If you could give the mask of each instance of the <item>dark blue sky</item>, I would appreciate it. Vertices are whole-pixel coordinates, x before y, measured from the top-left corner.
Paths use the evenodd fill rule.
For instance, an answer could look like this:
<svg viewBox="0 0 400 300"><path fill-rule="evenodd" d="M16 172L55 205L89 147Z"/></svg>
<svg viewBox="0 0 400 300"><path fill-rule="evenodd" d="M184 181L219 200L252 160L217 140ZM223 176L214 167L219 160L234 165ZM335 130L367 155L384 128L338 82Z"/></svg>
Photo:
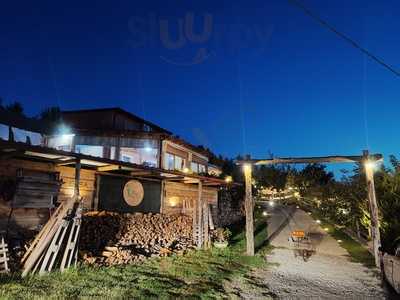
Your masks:
<svg viewBox="0 0 400 300"><path fill-rule="evenodd" d="M119 106L161 125L195 144L204 144L218 153L231 157L243 152L258 157L266 156L269 151L278 156L294 156L344 154L356 154L369 147L371 151L387 154L399 154L398 142L400 101L400 80L381 66L368 59L286 1L213 1L203 1L197 5L186 1L148 1L144 5L138 1L78 1L3 1L0 10L0 95L6 102L17 100L23 103L29 114L36 114L46 106L60 105L62 109L72 109ZM400 5L399 1L332 1L302 0L307 6L395 67L400 69L400 20L398 16ZM178 22L181 18L184 28L192 12L195 17L195 35L184 31L182 44L174 44L178 36ZM204 14L209 14L212 23L207 37L197 36L202 30ZM169 41L165 34L168 30L171 36Z"/></svg>

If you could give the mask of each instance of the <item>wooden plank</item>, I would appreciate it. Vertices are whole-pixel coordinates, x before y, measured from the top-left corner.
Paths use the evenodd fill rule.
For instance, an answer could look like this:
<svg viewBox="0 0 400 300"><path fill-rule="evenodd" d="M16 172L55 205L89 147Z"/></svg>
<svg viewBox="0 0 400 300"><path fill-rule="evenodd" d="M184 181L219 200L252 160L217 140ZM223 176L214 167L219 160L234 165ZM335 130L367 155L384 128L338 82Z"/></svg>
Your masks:
<svg viewBox="0 0 400 300"><path fill-rule="evenodd" d="M105 172L109 171L120 170L121 168L121 166L117 165L109 165L105 166L101 166L96 169L100 172Z"/></svg>
<svg viewBox="0 0 400 300"><path fill-rule="evenodd" d="M242 160L237 162L238 164L243 165L249 163L255 165L281 164L296 164L301 163L299 164L320 163L334 163L357 162L363 162L363 156L344 156L334 155L336 156L312 157L308 157L290 158L292 157L284 158L262 159L258 159ZM380 154L374 154L369 157L377 161L382 159L384 157Z"/></svg>
<svg viewBox="0 0 400 300"><path fill-rule="evenodd" d="M254 206L252 196L252 167L249 163L243 166L244 170L245 180L245 202L246 224L246 253L250 256L254 256L254 227L253 212Z"/></svg>
<svg viewBox="0 0 400 300"><path fill-rule="evenodd" d="M212 215L211 209L209 205L208 205L209 221L209 226L211 230L214 230L215 228Z"/></svg>

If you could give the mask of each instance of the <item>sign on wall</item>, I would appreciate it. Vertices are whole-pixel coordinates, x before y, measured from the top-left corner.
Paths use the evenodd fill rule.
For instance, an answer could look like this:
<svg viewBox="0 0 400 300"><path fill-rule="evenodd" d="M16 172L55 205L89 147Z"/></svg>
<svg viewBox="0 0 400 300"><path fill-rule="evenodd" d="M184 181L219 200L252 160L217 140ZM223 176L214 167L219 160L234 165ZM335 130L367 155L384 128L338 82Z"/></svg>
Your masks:
<svg viewBox="0 0 400 300"><path fill-rule="evenodd" d="M144 197L144 191L143 186L139 181L135 180L129 180L125 185L123 191L123 196L126 203L131 206L138 206L142 201Z"/></svg>

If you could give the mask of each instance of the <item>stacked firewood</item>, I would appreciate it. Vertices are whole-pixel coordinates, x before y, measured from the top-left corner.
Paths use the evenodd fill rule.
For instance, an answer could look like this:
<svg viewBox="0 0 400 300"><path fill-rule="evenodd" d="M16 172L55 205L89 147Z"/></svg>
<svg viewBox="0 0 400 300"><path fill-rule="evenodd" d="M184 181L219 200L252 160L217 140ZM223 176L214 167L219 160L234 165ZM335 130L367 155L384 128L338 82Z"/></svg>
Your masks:
<svg viewBox="0 0 400 300"><path fill-rule="evenodd" d="M90 212L83 216L81 231L80 248L81 256L85 263L97 265L116 265L133 263L141 261L148 257L160 257L170 255L174 253L178 254L182 254L187 250L193 248L192 237L192 218L184 215L176 215L146 214L139 213L131 214L122 214L107 212Z"/></svg>

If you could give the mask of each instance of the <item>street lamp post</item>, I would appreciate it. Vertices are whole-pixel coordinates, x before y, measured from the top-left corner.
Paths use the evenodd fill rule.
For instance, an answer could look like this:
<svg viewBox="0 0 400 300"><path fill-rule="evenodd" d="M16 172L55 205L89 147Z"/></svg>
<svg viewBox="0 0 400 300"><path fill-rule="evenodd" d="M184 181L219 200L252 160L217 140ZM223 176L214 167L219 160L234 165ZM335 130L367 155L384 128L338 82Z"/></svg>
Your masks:
<svg viewBox="0 0 400 300"><path fill-rule="evenodd" d="M246 225L246 246L247 244L246 251L247 255L254 256L254 234L253 213L254 205L252 197L252 166L249 162L243 165L243 169L245 177L245 203Z"/></svg>

